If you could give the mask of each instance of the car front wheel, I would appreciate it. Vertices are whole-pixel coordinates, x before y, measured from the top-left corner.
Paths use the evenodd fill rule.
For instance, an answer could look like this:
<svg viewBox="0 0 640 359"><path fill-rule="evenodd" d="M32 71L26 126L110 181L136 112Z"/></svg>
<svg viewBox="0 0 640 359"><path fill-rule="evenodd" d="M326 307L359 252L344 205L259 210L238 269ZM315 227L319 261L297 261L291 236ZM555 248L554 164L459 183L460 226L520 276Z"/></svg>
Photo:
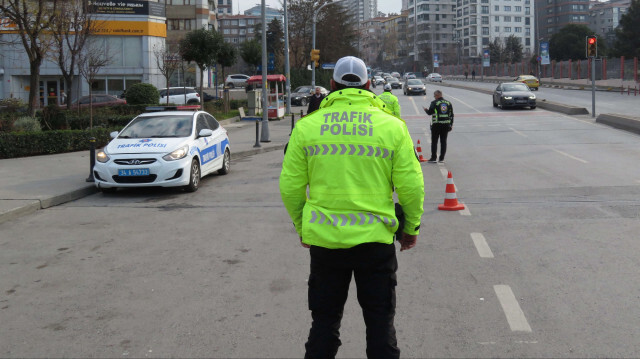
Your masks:
<svg viewBox="0 0 640 359"><path fill-rule="evenodd" d="M308 104L308 99L304 98L302 100L301 98L300 104L301 102L301 106L307 106Z"/></svg>
<svg viewBox="0 0 640 359"><path fill-rule="evenodd" d="M228 82L227 87L232 89L235 88L234 84L233 83L229 83Z"/></svg>
<svg viewBox="0 0 640 359"><path fill-rule="evenodd" d="M227 148L224 153L222 166L220 170L218 170L218 174L223 175L225 175L229 173L230 169L230 152Z"/></svg>
<svg viewBox="0 0 640 359"><path fill-rule="evenodd" d="M185 190L188 192L194 192L198 190L201 176L200 173L200 167L197 159L193 158L190 168L190 179L189 183L186 187L185 185Z"/></svg>

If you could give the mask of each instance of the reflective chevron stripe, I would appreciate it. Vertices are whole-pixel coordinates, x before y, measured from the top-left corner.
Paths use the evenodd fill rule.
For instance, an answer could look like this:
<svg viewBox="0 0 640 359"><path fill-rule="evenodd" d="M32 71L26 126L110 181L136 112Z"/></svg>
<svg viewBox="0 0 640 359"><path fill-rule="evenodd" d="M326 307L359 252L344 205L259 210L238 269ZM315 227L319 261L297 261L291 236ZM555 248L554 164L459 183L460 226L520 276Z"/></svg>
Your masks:
<svg viewBox="0 0 640 359"><path fill-rule="evenodd" d="M311 145L304 148L305 154L308 157L324 155L351 155L373 157L378 157L385 159L393 160L395 152L386 148L368 145L338 144L323 144L321 145Z"/></svg>
<svg viewBox="0 0 640 359"><path fill-rule="evenodd" d="M390 218L369 213L365 213L335 214L326 215L319 211L311 211L311 217L308 223L313 223L331 225L335 227L340 226L349 226L370 224L379 223L381 222L389 226L394 227L397 223L395 218Z"/></svg>

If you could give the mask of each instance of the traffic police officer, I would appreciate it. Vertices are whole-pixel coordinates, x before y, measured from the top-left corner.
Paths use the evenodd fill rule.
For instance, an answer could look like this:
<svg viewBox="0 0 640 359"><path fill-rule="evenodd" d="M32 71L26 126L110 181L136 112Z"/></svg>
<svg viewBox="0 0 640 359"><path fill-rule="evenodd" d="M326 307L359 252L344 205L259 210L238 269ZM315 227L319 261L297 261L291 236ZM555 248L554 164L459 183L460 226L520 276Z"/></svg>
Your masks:
<svg viewBox="0 0 640 359"><path fill-rule="evenodd" d="M447 140L448 132L452 130L454 118L452 104L443 98L441 90L436 90L434 94L435 101L432 101L429 108L424 108L427 114L432 116L430 128L431 130L431 156L428 162L433 163L437 161L444 163L445 156L447 148ZM440 139L441 147L439 160L437 156L437 151L438 139Z"/></svg>
<svg viewBox="0 0 640 359"><path fill-rule="evenodd" d="M399 358L394 325L397 259L393 242L398 223L393 200L394 187L400 203L403 207L405 220L400 240L400 251L415 247L423 211L424 183L420 164L416 157L408 129L405 122L383 110L384 103L369 89L366 65L361 59L349 56L337 60L331 82L332 91L322 102L320 108L300 121L293 130L283 163L279 186L283 202L292 220L303 247L310 248L310 271L308 297L312 318L312 323L306 347L306 358L334 358L340 345L339 329L352 275L354 276L366 326L367 357Z"/></svg>
<svg viewBox="0 0 640 359"><path fill-rule="evenodd" d="M379 97L386 105L389 111L396 116L399 117L401 116L401 109L398 100L396 96L392 94L392 88L390 84L384 84L384 91Z"/></svg>

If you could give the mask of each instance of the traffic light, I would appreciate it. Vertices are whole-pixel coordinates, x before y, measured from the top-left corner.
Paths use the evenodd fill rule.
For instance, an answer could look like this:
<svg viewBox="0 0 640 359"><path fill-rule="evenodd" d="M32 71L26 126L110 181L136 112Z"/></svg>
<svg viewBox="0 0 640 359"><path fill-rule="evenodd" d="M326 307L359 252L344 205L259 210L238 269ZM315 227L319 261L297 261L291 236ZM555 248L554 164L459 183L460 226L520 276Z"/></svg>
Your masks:
<svg viewBox="0 0 640 359"><path fill-rule="evenodd" d="M316 63L316 67L319 60L320 50L318 49L312 49L311 52L311 61L313 61Z"/></svg>
<svg viewBox="0 0 640 359"><path fill-rule="evenodd" d="M586 40L587 57L597 57L597 37L595 36L588 36L587 35Z"/></svg>

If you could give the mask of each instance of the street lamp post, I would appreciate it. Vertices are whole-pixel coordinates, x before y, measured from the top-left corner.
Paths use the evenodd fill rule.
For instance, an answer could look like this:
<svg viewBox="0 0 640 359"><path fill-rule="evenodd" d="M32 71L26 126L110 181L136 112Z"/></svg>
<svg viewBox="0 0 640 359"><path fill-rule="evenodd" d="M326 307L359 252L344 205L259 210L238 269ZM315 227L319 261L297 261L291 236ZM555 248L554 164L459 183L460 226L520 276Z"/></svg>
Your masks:
<svg viewBox="0 0 640 359"><path fill-rule="evenodd" d="M328 5L334 4L344 0L340 0L330 3L326 3L322 5L315 10L313 14L312 29L312 50L315 49L316 45L316 29L317 15L320 11L323 8ZM311 85L315 90L315 65L316 65L315 61L316 60L312 61L312 81Z"/></svg>
<svg viewBox="0 0 640 359"><path fill-rule="evenodd" d="M285 46L284 53L286 84L285 82L286 91L286 113L289 114L291 113L291 93L290 74L289 51L288 23L289 22L288 17L287 0L283 0L284 14L284 28Z"/></svg>

